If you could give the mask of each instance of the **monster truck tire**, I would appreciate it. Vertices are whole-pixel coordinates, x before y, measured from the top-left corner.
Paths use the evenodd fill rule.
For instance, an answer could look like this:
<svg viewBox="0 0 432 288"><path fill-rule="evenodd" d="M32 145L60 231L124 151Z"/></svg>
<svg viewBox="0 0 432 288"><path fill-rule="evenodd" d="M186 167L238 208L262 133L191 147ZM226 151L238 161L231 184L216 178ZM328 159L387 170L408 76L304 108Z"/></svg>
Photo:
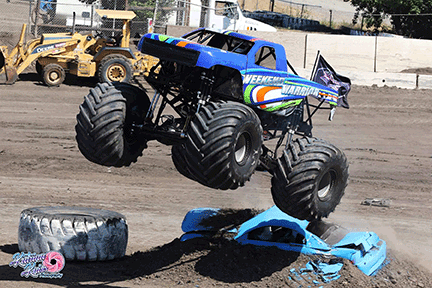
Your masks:
<svg viewBox="0 0 432 288"><path fill-rule="evenodd" d="M84 102L80 106L80 111L77 117L77 123L75 127L78 147L82 154L89 160L97 164L116 167L129 166L132 162L136 162L138 157L142 155L142 151L147 147L147 140L136 138L132 132L131 125L134 122L142 122L150 104L149 98L143 90L126 83L99 83L95 88L91 89L89 94L84 97Z"/></svg>
<svg viewBox="0 0 432 288"><path fill-rule="evenodd" d="M81 207L37 207L27 209L21 212L18 236L18 242L19 250L23 252L40 253L46 253L50 251L60 252L66 260L100 261L113 259L123 257L126 251L128 236L128 226L125 217L121 214L112 211Z"/></svg>
<svg viewBox="0 0 432 288"><path fill-rule="evenodd" d="M171 155L173 163L178 172L184 176L192 180L196 181L197 179L193 177L193 174L185 164L186 163L186 159L185 157L187 153L184 145L173 145L171 151Z"/></svg>
<svg viewBox="0 0 432 288"><path fill-rule="evenodd" d="M104 57L101 61L99 65L98 74L98 78L100 82L122 82L129 83L133 76L133 68L131 63L129 59L123 55L117 54L113 54Z"/></svg>
<svg viewBox="0 0 432 288"><path fill-rule="evenodd" d="M299 219L311 221L317 219L328 216L340 202L348 182L348 165L346 157L343 152L336 147L322 140L314 138L300 138L293 141L278 160L278 165L272 178L272 185L271 189L274 202L279 209L288 214Z"/></svg>
<svg viewBox="0 0 432 288"><path fill-rule="evenodd" d="M219 189L236 189L250 179L259 161L259 157L262 152L262 129L259 118L251 108L235 102L215 102L202 107L200 112L196 114L189 127L187 141L179 147L173 147L174 153L174 163L180 172L186 176L190 173L191 178L208 187ZM182 160L183 164L176 160Z"/></svg>

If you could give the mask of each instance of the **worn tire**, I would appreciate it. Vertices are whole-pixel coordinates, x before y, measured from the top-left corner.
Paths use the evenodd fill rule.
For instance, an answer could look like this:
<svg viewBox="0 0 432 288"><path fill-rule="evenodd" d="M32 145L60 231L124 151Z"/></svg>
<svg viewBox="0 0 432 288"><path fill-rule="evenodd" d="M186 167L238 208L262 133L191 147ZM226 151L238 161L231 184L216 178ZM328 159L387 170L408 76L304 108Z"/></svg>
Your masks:
<svg viewBox="0 0 432 288"><path fill-rule="evenodd" d="M142 114L147 111L150 104L148 97L144 91L127 83L98 83L96 87L90 90L90 93L84 98L84 102L80 106L80 111L77 117L77 123L75 127L78 147L82 154L89 160L97 164L116 167L129 166L131 163L136 162L138 157L142 155L142 151L147 147L147 140L136 138L131 129L131 123L143 121L144 117Z"/></svg>
<svg viewBox="0 0 432 288"><path fill-rule="evenodd" d="M128 226L125 217L121 214L112 211L81 207L59 207L38 207L26 209L21 212L18 235L18 242L19 250L23 252L40 253L46 253L50 251L55 251L59 252L68 260L98 261L109 260L123 257L125 255L128 238Z"/></svg>
<svg viewBox="0 0 432 288"><path fill-rule="evenodd" d="M191 178L208 187L225 190L237 188L249 180L259 162L259 157L262 152L262 129L259 118L253 110L245 105L233 102L214 102L202 107L200 112L195 115L187 132L188 136L187 141L179 147L173 147L173 150L182 154L177 158L183 162L185 167L178 170L184 175L190 172ZM177 168L179 163L174 162Z"/></svg>
<svg viewBox="0 0 432 288"><path fill-rule="evenodd" d="M98 77L100 82L121 82L130 83L133 76L133 68L130 60L126 57L120 54L112 54L104 57L101 61L99 65L98 73Z"/></svg>
<svg viewBox="0 0 432 288"><path fill-rule="evenodd" d="M343 152L333 145L322 140L314 138L300 138L293 141L278 160L279 164L272 178L272 195L276 206L284 212L298 219L311 221L317 219L328 216L340 202L348 182L348 165L346 157Z"/></svg>
<svg viewBox="0 0 432 288"><path fill-rule="evenodd" d="M43 81L48 87L58 86L62 84L64 82L66 75L65 70L60 65L53 63L52 63L43 67L42 73Z"/></svg>

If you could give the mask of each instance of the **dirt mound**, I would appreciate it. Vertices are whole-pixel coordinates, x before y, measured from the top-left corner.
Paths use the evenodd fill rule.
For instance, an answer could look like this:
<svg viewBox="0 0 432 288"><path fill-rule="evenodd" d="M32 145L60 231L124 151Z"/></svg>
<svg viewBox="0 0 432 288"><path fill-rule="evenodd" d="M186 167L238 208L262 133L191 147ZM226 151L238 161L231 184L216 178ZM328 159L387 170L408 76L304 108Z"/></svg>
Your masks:
<svg viewBox="0 0 432 288"><path fill-rule="evenodd" d="M310 272L302 272L308 262L319 259L317 256L309 256L297 253L280 250L276 248L265 248L248 245L243 246L234 241L229 240L223 237L219 237L211 240L195 239L184 242L176 239L169 243L147 251L139 251L116 261L93 263L68 262L63 271L64 277L58 280L58 285L66 285L76 281L81 282L95 281L107 283L127 281L128 286L149 287L212 287L216 286L229 287L376 287L432 287L432 280L425 272L420 270L413 265L395 258L393 254L389 255L386 265L374 276L367 276L347 260L343 260L343 268L339 271L340 278L327 283L321 275Z"/></svg>
<svg viewBox="0 0 432 288"><path fill-rule="evenodd" d="M425 75L432 75L432 68L430 67L425 67L421 68L415 68L405 69L400 72L402 73L411 73Z"/></svg>

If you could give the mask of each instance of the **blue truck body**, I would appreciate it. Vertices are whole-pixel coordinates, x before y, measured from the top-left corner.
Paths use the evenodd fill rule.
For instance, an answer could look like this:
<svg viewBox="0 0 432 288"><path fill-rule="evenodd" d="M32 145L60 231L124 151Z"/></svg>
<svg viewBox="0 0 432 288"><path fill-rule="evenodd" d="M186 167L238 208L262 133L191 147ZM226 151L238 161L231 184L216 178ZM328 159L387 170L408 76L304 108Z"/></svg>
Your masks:
<svg viewBox="0 0 432 288"><path fill-rule="evenodd" d="M178 53L194 51L195 60L185 64L206 69L211 69L217 66L222 66L237 70L241 74L243 93L243 102L256 108L270 112L280 110L299 105L305 97L311 96L319 100L323 100L333 106L337 106L338 92L330 88L288 72L287 60L285 50L282 45L239 33L228 31L220 32L201 28L178 38L160 34L150 33L143 36L137 48L144 53L149 53L147 49L148 39L165 43L176 47L171 51ZM219 37L223 36L243 40L248 44L232 50L200 44L187 38L199 32L210 32ZM266 48L274 57L271 68L257 63L257 55ZM172 56L150 52L154 56L163 58Z"/></svg>

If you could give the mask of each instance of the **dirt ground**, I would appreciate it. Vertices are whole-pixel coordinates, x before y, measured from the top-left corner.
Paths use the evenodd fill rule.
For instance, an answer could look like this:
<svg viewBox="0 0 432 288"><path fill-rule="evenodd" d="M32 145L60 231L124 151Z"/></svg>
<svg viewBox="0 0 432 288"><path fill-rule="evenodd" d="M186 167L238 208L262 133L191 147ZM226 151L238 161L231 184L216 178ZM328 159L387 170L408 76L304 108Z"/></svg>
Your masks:
<svg viewBox="0 0 432 288"><path fill-rule="evenodd" d="M311 257L299 254L237 245L224 239L215 239L212 243L195 241L182 243L177 239L182 235L181 226L184 215L191 209L199 207L215 207L241 209L267 209L273 205L270 190L270 175L257 171L245 187L232 191L219 191L204 187L180 175L175 169L170 157L170 148L153 141L138 162L127 168L107 168L90 163L79 152L74 137L75 116L84 96L95 83L84 79L69 79L59 88L48 88L40 83L35 73L27 73L13 86L0 86L0 248L0 287L78 287L86 286L109 287L298 287L415 287L432 287L432 228L432 196L432 134L430 129L432 122L432 90L408 90L393 88L372 88L355 86L349 96L351 109L338 109L333 122L328 122L325 110L314 117L314 136L327 140L344 150L350 162L350 183L340 205L328 220L355 231L375 231L389 246L387 264L376 276L367 277L350 263L346 261L338 279L327 284L310 274L297 279L292 273L304 267ZM66 263L63 279L29 279L20 277L20 269L7 266L17 250L17 231L20 212L26 208L47 205L74 205L113 210L126 215L129 227L129 239L126 258L100 263ZM366 198L383 198L391 200L390 208L359 205Z"/></svg>

